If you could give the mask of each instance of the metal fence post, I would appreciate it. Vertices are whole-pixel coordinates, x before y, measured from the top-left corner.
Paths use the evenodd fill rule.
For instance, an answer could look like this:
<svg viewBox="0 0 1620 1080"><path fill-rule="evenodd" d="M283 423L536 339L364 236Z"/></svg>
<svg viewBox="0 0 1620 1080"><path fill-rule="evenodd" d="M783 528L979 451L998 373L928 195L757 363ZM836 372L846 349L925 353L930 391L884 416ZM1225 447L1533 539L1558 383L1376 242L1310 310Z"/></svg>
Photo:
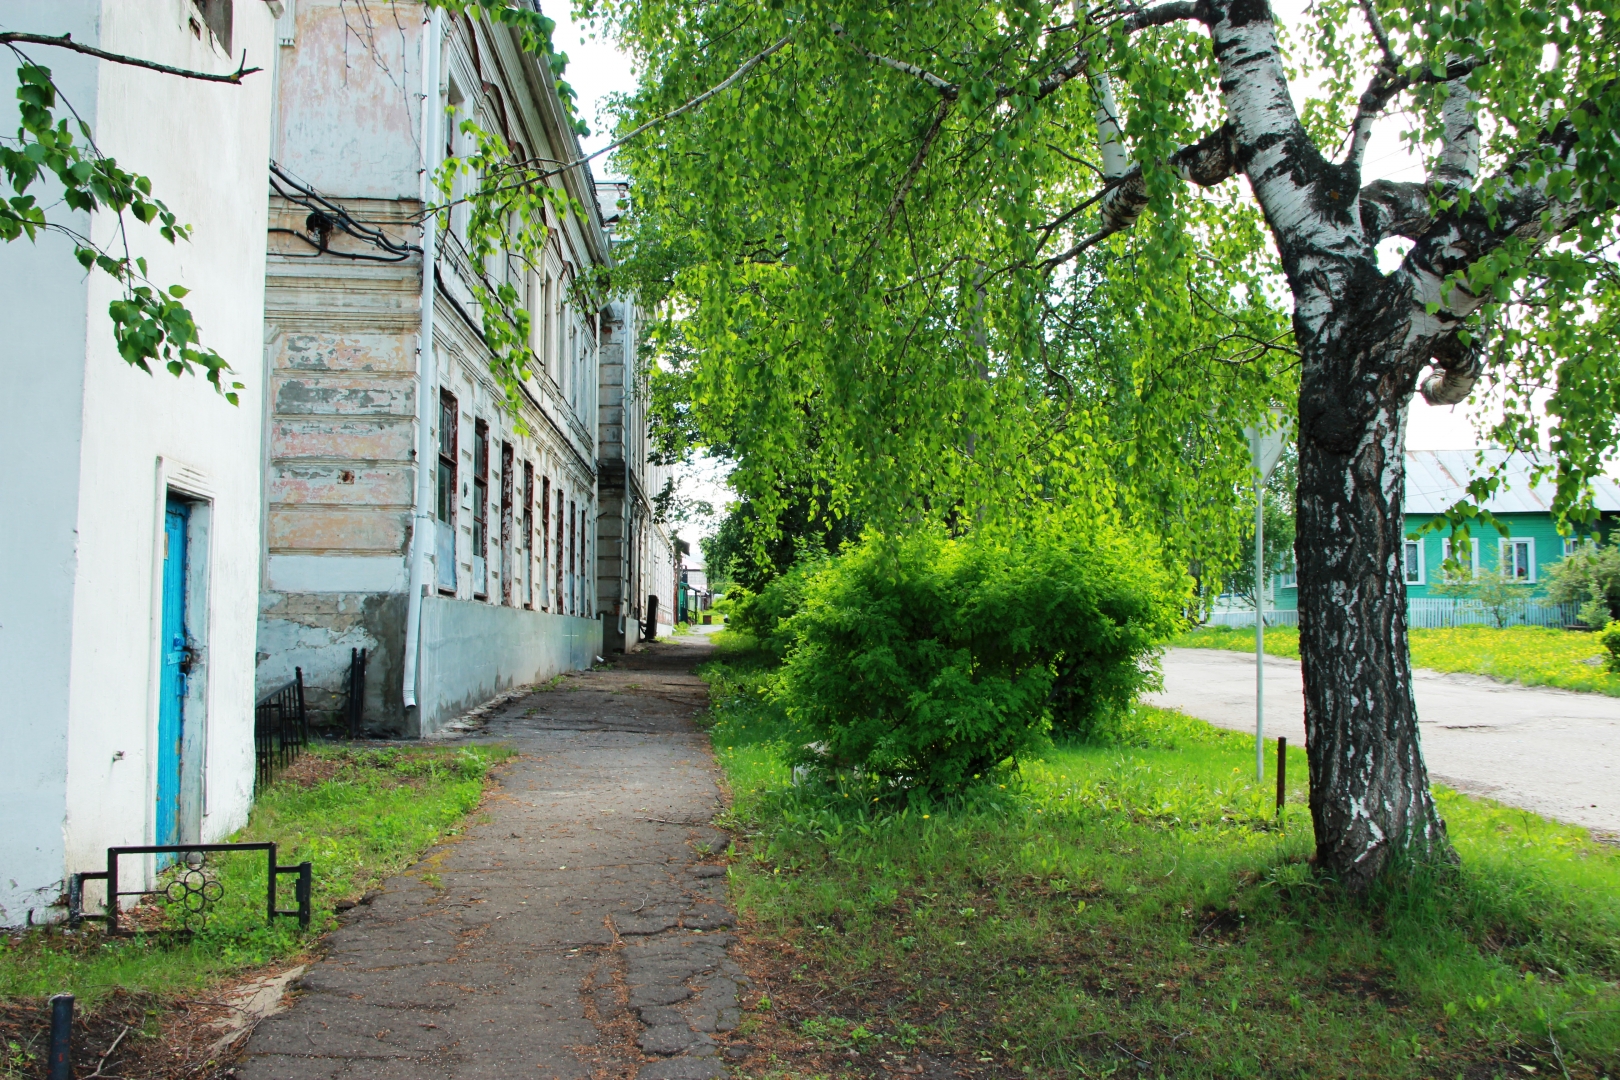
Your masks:
<svg viewBox="0 0 1620 1080"><path fill-rule="evenodd" d="M49 999L51 1014L48 1061L48 1080L71 1080L71 1028L74 1010L74 996L70 993L59 993Z"/></svg>
<svg viewBox="0 0 1620 1080"><path fill-rule="evenodd" d="M312 912L312 863L306 860L299 864L296 891L298 906L298 918L301 929L309 929Z"/></svg>

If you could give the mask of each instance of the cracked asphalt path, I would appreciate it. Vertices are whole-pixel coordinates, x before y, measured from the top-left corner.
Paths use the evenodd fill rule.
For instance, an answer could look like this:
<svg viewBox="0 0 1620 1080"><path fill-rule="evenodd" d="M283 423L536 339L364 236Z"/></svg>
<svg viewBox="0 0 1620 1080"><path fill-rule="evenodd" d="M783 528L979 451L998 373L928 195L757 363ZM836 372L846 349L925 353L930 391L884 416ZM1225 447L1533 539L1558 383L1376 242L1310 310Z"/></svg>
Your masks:
<svg viewBox="0 0 1620 1080"><path fill-rule="evenodd" d="M714 1037L737 1026L739 992L748 981L728 955L733 917L725 902L724 833L708 824L722 804L708 740L691 722L707 705L707 687L691 672L710 652L706 640L689 638L652 646L604 669L568 675L556 689L537 691L495 709L475 739L510 743L522 756L501 767L483 813L463 836L436 848L367 904L353 909L327 941L327 955L301 978L292 1008L262 1021L245 1048L237 1075L253 1080L498 1078L700 1080L722 1076L725 1047Z"/></svg>

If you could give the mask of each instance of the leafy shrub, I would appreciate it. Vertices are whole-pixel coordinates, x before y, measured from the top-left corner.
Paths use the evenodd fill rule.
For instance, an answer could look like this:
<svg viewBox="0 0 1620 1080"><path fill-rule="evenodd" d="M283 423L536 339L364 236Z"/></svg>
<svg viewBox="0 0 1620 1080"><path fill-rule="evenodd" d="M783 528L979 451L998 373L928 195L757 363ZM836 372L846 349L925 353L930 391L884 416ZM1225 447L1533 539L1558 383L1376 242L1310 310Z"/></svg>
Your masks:
<svg viewBox="0 0 1620 1080"><path fill-rule="evenodd" d="M761 646L779 657L784 656L791 644L791 632L787 624L798 611L803 601L805 586L811 576L825 564L825 558L806 558L770 582L757 594L744 594L734 605L728 618L728 625L755 638Z"/></svg>
<svg viewBox="0 0 1620 1080"><path fill-rule="evenodd" d="M1581 604L1579 619L1595 630L1604 627L1611 619L1620 618L1620 541L1604 546L1586 543L1548 569L1547 596L1554 604Z"/></svg>
<svg viewBox="0 0 1620 1080"><path fill-rule="evenodd" d="M1611 672L1620 673L1620 621L1610 621L1598 638L1609 654L1606 660L1606 667Z"/></svg>
<svg viewBox="0 0 1620 1080"><path fill-rule="evenodd" d="M1519 581L1495 568L1485 568L1466 577L1440 583L1433 590L1437 595L1477 601L1490 614L1496 628L1503 628L1516 618L1521 618L1534 592L1534 586Z"/></svg>
<svg viewBox="0 0 1620 1080"><path fill-rule="evenodd" d="M791 718L814 741L793 751L794 763L834 772L852 769L905 786L949 791L1045 745L1052 726L1083 738L1106 735L1151 677L1154 644L1179 629L1179 598L1170 576L1159 569L1150 546L1099 530L1067 532L1054 525L1014 533L983 530L955 541L933 532L896 539L871 535L804 580L799 612L786 625L791 645L776 694Z"/></svg>

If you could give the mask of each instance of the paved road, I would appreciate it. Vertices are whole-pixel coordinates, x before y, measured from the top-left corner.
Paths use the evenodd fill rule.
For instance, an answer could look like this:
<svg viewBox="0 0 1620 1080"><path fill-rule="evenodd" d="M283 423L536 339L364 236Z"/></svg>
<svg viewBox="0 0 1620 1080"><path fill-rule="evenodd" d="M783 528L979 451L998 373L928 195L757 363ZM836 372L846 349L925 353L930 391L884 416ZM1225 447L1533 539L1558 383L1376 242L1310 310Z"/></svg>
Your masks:
<svg viewBox="0 0 1620 1080"><path fill-rule="evenodd" d="M1413 675L1423 749L1434 781L1614 836L1620 834L1620 698L1508 684L1484 677L1417 670ZM1165 690L1146 699L1157 705L1176 708L1221 726L1254 731L1255 674L1253 654L1209 649L1169 649L1164 659ZM1305 744L1300 662L1266 657L1266 735Z"/></svg>
<svg viewBox="0 0 1620 1080"><path fill-rule="evenodd" d="M706 687L690 671L708 652L706 641L688 639L636 654L610 670L573 674L557 689L534 693L496 709L479 738L511 743L523 756L498 771L498 789L466 836L435 849L370 903L354 909L327 941L327 955L301 978L293 1007L262 1022L249 1040L237 1075L252 1080L351 1078L417 1080L576 1080L604 1076L659 1080L707 1080L724 1075L725 1033L737 1026L739 989L748 981L727 954L733 917L725 905L724 834L707 824L720 806L714 762L691 717L707 705Z"/></svg>

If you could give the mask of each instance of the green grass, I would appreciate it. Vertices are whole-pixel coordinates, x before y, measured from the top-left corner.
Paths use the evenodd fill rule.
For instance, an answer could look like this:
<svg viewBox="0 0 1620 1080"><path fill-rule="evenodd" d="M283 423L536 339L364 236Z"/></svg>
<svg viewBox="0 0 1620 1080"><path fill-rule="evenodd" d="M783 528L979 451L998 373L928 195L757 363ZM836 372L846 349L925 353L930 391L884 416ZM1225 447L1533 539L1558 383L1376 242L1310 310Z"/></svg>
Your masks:
<svg viewBox="0 0 1620 1080"><path fill-rule="evenodd" d="M1598 661L1607 655L1596 634L1537 627L1495 627L1475 626L1449 629L1417 629L1409 632L1413 666L1437 671L1479 674L1532 686L1545 686L1620 696L1620 675L1609 673ZM1189 632L1169 643L1177 647L1210 648L1254 652L1253 628L1208 627ZM1276 626L1265 631L1265 650L1268 655L1299 659L1298 629Z"/></svg>
<svg viewBox="0 0 1620 1080"><path fill-rule="evenodd" d="M314 863L313 934L333 926L335 902L355 899L411 864L426 847L459 831L463 818L479 804L488 766L514 754L505 747L478 746L459 749L413 747L377 749L314 747L291 775L315 779L310 784L280 779L258 798L247 826L232 841L275 841L282 865L309 860ZM92 922L75 932L52 926L0 939L0 1000L17 1000L70 990L89 1008L114 988L162 994L192 992L232 973L296 957L307 949L310 940L290 917L265 926L263 853L213 857L225 893L209 914L205 927L189 939L166 936L110 939ZM279 884L283 908L292 906L290 877Z"/></svg>
<svg viewBox="0 0 1620 1080"><path fill-rule="evenodd" d="M1179 714L1139 707L1116 746L1057 746L1003 787L980 788L951 803L870 804L865 789L793 787L781 756L784 723L769 699L772 671L737 634L721 634L721 657L703 669L714 694L712 739L734 793L734 817L748 838L733 868L733 896L753 926L796 947L803 976L839 987L869 987L867 1014L822 1019L829 1031L859 1024L873 1040L978 1050L1036 1075L1210 1077L1470 1077L1562 1075L1560 1061L1574 1080L1620 1075L1620 858L1576 829L1442 789L1437 793L1463 864L1457 873L1363 900L1349 897L1313 875L1303 756L1290 750L1291 801L1280 822L1272 815L1273 788L1252 783L1252 743Z"/></svg>

